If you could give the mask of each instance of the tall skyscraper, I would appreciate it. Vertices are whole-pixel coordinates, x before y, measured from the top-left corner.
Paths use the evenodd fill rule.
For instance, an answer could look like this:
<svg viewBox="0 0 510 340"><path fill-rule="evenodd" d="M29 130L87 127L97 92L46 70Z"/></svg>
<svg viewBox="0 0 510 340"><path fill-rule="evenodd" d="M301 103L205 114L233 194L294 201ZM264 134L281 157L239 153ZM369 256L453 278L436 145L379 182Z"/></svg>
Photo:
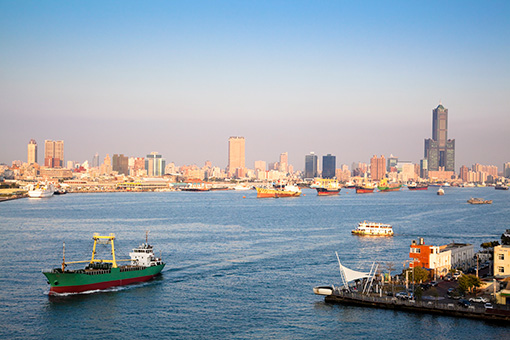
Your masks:
<svg viewBox="0 0 510 340"><path fill-rule="evenodd" d="M59 141L45 140L45 166L52 168L63 167L64 159L64 141Z"/></svg>
<svg viewBox="0 0 510 340"><path fill-rule="evenodd" d="M384 155L382 155L379 159L375 154L371 159L371 176L372 180L380 180L385 177L386 171L386 161Z"/></svg>
<svg viewBox="0 0 510 340"><path fill-rule="evenodd" d="M329 154L325 155L327 156L323 156L323 160L322 177L325 178L334 178L336 175L336 156Z"/></svg>
<svg viewBox="0 0 510 340"><path fill-rule="evenodd" d="M257 161L255 161L254 166L255 170L264 171L266 171L266 162L261 160Z"/></svg>
<svg viewBox="0 0 510 340"><path fill-rule="evenodd" d="M386 167L387 172L391 172L392 167L393 168L396 168L398 161L398 157L396 157L391 154L387 161L387 169Z"/></svg>
<svg viewBox="0 0 510 340"><path fill-rule="evenodd" d="M156 152L152 152L146 156L145 163L145 168L147 171L147 175L152 177L156 176L160 176L164 175L165 170L165 166L166 160L162 159L162 155L160 155Z"/></svg>
<svg viewBox="0 0 510 340"><path fill-rule="evenodd" d="M245 137L230 137L228 143L228 164L227 169L230 175L231 174L235 173L236 169L241 168L245 168Z"/></svg>
<svg viewBox="0 0 510 340"><path fill-rule="evenodd" d="M448 171L455 172L455 140L448 139L448 110L441 103L433 110L432 133L432 139L425 139L425 145L424 156L428 162L428 171Z"/></svg>
<svg viewBox="0 0 510 340"><path fill-rule="evenodd" d="M28 145L27 162L29 165L32 164L37 163L37 152L38 150L36 141L33 139L31 139Z"/></svg>
<svg viewBox="0 0 510 340"><path fill-rule="evenodd" d="M128 167L129 159L128 157L123 155L124 154L114 154L112 160L112 167L113 171L117 171L119 174L123 174L128 175L129 173Z"/></svg>
<svg viewBox="0 0 510 340"><path fill-rule="evenodd" d="M510 178L510 162L508 162L503 164L503 176L507 178Z"/></svg>
<svg viewBox="0 0 510 340"><path fill-rule="evenodd" d="M100 154L96 153L93 158L92 161L92 167L96 168L99 167L99 155Z"/></svg>
<svg viewBox="0 0 510 340"><path fill-rule="evenodd" d="M313 178L318 176L318 156L311 152L310 154L305 156L305 171L304 178L309 179L313 179Z"/></svg>
<svg viewBox="0 0 510 340"><path fill-rule="evenodd" d="M288 153L286 152L280 154L279 168L279 172L280 171L287 173L288 171Z"/></svg>

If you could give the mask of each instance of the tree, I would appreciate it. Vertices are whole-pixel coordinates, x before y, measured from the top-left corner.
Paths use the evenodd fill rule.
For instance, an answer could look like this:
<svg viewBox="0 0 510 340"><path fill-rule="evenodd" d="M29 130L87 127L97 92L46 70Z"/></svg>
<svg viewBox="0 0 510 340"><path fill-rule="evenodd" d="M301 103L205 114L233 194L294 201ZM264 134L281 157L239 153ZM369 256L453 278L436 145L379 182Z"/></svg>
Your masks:
<svg viewBox="0 0 510 340"><path fill-rule="evenodd" d="M498 246L500 243L497 241L493 241L489 242L485 242L480 245L480 247L484 249L493 248L496 246Z"/></svg>
<svg viewBox="0 0 510 340"><path fill-rule="evenodd" d="M414 282L421 282L426 281L429 277L429 271L419 266L414 268L414 275L413 272L413 268L407 269L408 273L408 278L411 280L413 280L413 274L414 276Z"/></svg>
<svg viewBox="0 0 510 340"><path fill-rule="evenodd" d="M471 291L474 287L476 290L476 288L481 286L481 281L477 276L470 274L466 275L462 275L458 280L458 289L461 293L465 293L467 291Z"/></svg>
<svg viewBox="0 0 510 340"><path fill-rule="evenodd" d="M505 233L501 235L501 243L504 245L510 245L510 229L507 229Z"/></svg>

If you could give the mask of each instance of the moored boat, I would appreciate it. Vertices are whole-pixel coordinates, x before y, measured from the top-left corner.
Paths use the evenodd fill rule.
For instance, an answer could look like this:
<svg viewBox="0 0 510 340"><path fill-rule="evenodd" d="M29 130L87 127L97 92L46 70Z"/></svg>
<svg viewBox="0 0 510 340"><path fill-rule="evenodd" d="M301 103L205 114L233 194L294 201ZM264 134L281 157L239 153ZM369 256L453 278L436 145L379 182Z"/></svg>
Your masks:
<svg viewBox="0 0 510 340"><path fill-rule="evenodd" d="M256 189L258 198L270 198L291 197L297 197L301 195L301 191L298 186L292 185L287 185L282 188L263 188L257 187Z"/></svg>
<svg viewBox="0 0 510 340"><path fill-rule="evenodd" d="M509 187L507 185L500 183L498 183L495 187L496 190L509 190Z"/></svg>
<svg viewBox="0 0 510 340"><path fill-rule="evenodd" d="M361 185L356 186L356 193L358 194L369 193L373 193L376 187L371 184L363 184Z"/></svg>
<svg viewBox="0 0 510 340"><path fill-rule="evenodd" d="M387 224L371 222L364 221L359 223L357 228L351 231L352 234L363 236L393 236L393 230L391 225Z"/></svg>
<svg viewBox="0 0 510 340"><path fill-rule="evenodd" d="M117 266L117 261L124 261L122 260L116 260L114 243L115 235L103 236L95 233L93 237L94 242L91 260L67 262L65 260L65 243L64 246L64 254L61 267L47 271L43 271L50 285L50 294L61 293L77 293L94 290L106 289L112 287L147 281L159 274L166 264L154 255L153 247L147 242L134 249L130 254L130 259L130 265ZM96 245L99 244L111 244L111 248L112 260L96 259ZM84 269L71 270L65 268L70 264L75 263L89 263Z"/></svg>
<svg viewBox="0 0 510 340"><path fill-rule="evenodd" d="M422 183L410 183L412 184L408 184L408 189L411 190L428 190L428 184Z"/></svg>
<svg viewBox="0 0 510 340"><path fill-rule="evenodd" d="M314 188L317 190L317 194L320 196L333 195L338 195L341 190L341 189L337 180L335 179L328 179L316 178L310 188Z"/></svg>
<svg viewBox="0 0 510 340"><path fill-rule="evenodd" d="M31 198L45 198L53 196L55 191L53 184L49 183L37 183L39 184L33 185L29 188L28 195Z"/></svg>

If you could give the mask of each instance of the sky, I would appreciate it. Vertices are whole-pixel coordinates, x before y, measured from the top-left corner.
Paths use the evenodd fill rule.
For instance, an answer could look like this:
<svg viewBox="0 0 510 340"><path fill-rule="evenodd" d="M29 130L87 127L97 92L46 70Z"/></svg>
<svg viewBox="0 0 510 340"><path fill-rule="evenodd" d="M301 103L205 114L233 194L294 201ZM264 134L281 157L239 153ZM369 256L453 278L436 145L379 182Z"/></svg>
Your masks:
<svg viewBox="0 0 510 340"><path fill-rule="evenodd" d="M432 137L432 110L441 103L449 110L448 137L456 140L456 167L478 163L502 167L510 158L510 2L502 1L13 1L0 0L0 163L10 164L14 160L27 161L27 143L33 138L39 145L39 162L44 158L44 140L65 140L65 161L90 162L96 151L102 160L107 153L143 157L153 151L159 152L168 163L202 165L207 160L220 167L226 167L229 136L244 136L246 140L246 165L251 168L256 160L277 161L281 152L288 152L290 164L302 170L306 153L314 152L320 156L329 153L337 156L337 165L368 161L374 155L394 155L403 160L418 162L423 157L424 139Z"/></svg>

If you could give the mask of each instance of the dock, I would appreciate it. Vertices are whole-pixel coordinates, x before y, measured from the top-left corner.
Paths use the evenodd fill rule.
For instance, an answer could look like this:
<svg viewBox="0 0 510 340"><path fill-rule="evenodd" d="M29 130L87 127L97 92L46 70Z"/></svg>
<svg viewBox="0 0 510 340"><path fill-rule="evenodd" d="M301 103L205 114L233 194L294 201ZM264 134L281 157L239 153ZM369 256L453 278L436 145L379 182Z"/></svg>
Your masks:
<svg viewBox="0 0 510 340"><path fill-rule="evenodd" d="M474 304L468 307L464 307L452 302L445 303L438 300L432 301L402 300L395 297L365 295L355 292L344 292L334 288L332 294L325 296L325 302L327 303L351 305L367 307L407 311L409 312L435 314L438 315L459 317L490 321L505 322L510 321L510 307L494 305L494 309L487 309L481 304Z"/></svg>

